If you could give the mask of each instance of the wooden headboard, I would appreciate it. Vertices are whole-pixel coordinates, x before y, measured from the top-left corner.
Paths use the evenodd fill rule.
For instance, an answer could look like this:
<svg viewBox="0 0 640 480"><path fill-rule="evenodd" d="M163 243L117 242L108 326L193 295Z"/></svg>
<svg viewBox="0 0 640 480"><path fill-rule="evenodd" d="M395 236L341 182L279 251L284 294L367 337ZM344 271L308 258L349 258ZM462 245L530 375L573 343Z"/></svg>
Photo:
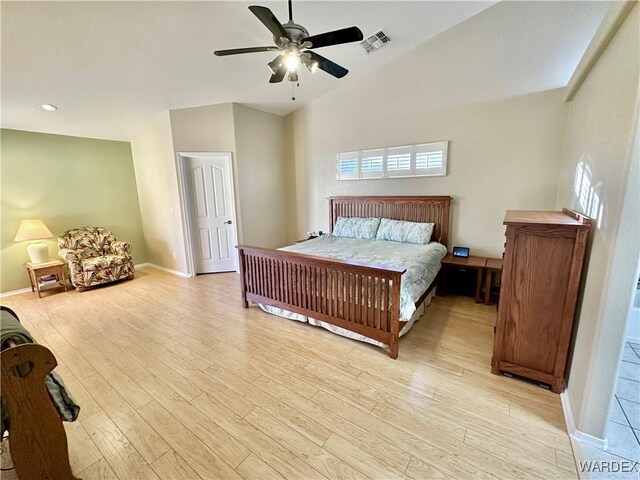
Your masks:
<svg viewBox="0 0 640 480"><path fill-rule="evenodd" d="M445 245L448 249L449 234L450 212L452 197L448 196L338 196L329 198L330 229L332 231L338 217L377 217L416 222L434 223L434 231L431 239Z"/></svg>

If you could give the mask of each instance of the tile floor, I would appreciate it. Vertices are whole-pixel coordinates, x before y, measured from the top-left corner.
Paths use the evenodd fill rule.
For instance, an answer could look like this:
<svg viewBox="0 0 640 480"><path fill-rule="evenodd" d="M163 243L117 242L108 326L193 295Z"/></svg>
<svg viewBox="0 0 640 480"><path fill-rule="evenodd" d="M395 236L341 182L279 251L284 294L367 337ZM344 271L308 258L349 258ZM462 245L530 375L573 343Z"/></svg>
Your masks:
<svg viewBox="0 0 640 480"><path fill-rule="evenodd" d="M607 435L608 443L607 452L635 461L640 462L640 344L625 343L623 359L618 378L613 407L609 418Z"/></svg>
<svg viewBox="0 0 640 480"><path fill-rule="evenodd" d="M619 373L613 406L608 419L607 436L607 447L604 451L595 447L585 444L580 445L582 456L587 462L598 462L601 470L591 471L580 476L592 480L640 480L640 345L626 342L624 349L623 360ZM626 470L619 470L624 465ZM610 471L616 467L618 470Z"/></svg>

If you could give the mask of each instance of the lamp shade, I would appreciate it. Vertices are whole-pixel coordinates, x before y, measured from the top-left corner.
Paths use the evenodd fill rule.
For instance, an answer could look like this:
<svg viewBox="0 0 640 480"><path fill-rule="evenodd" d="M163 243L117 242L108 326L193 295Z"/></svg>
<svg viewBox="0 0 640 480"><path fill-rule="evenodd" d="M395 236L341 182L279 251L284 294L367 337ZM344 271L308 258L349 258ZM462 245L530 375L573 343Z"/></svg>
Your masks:
<svg viewBox="0 0 640 480"><path fill-rule="evenodd" d="M53 235L40 219L25 219L27 220L22 220L16 235L14 241L18 242L28 240L34 240L53 237Z"/></svg>

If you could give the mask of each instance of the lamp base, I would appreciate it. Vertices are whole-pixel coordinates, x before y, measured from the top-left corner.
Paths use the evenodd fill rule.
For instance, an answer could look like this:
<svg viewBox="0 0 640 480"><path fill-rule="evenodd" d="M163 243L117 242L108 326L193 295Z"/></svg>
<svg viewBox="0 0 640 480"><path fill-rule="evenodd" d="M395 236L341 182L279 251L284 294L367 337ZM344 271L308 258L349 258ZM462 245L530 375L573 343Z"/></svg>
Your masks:
<svg viewBox="0 0 640 480"><path fill-rule="evenodd" d="M48 245L43 242L34 242L29 244L26 249L31 261L31 263L36 264L45 263L49 261L49 250Z"/></svg>

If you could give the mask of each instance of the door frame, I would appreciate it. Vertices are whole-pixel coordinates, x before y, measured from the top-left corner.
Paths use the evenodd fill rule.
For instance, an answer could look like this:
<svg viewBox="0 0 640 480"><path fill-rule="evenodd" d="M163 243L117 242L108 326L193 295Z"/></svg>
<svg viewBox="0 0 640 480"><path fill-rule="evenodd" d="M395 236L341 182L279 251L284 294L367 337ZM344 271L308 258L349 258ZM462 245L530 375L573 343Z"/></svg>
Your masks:
<svg viewBox="0 0 640 480"><path fill-rule="evenodd" d="M231 176L230 181L230 189L232 216L236 238L236 242L239 242L239 230L238 217L236 208L235 185L235 173L233 167L233 160L231 152L177 152L176 157L176 168L178 184L179 199L181 210L181 220L184 238L186 259L188 274L191 277L195 276L194 238L192 228L191 214L192 214L188 197L189 193L185 175L185 167L186 159L193 156L208 158L216 157L224 159L228 167ZM235 271L239 274L239 262L237 250L233 245L234 251Z"/></svg>

